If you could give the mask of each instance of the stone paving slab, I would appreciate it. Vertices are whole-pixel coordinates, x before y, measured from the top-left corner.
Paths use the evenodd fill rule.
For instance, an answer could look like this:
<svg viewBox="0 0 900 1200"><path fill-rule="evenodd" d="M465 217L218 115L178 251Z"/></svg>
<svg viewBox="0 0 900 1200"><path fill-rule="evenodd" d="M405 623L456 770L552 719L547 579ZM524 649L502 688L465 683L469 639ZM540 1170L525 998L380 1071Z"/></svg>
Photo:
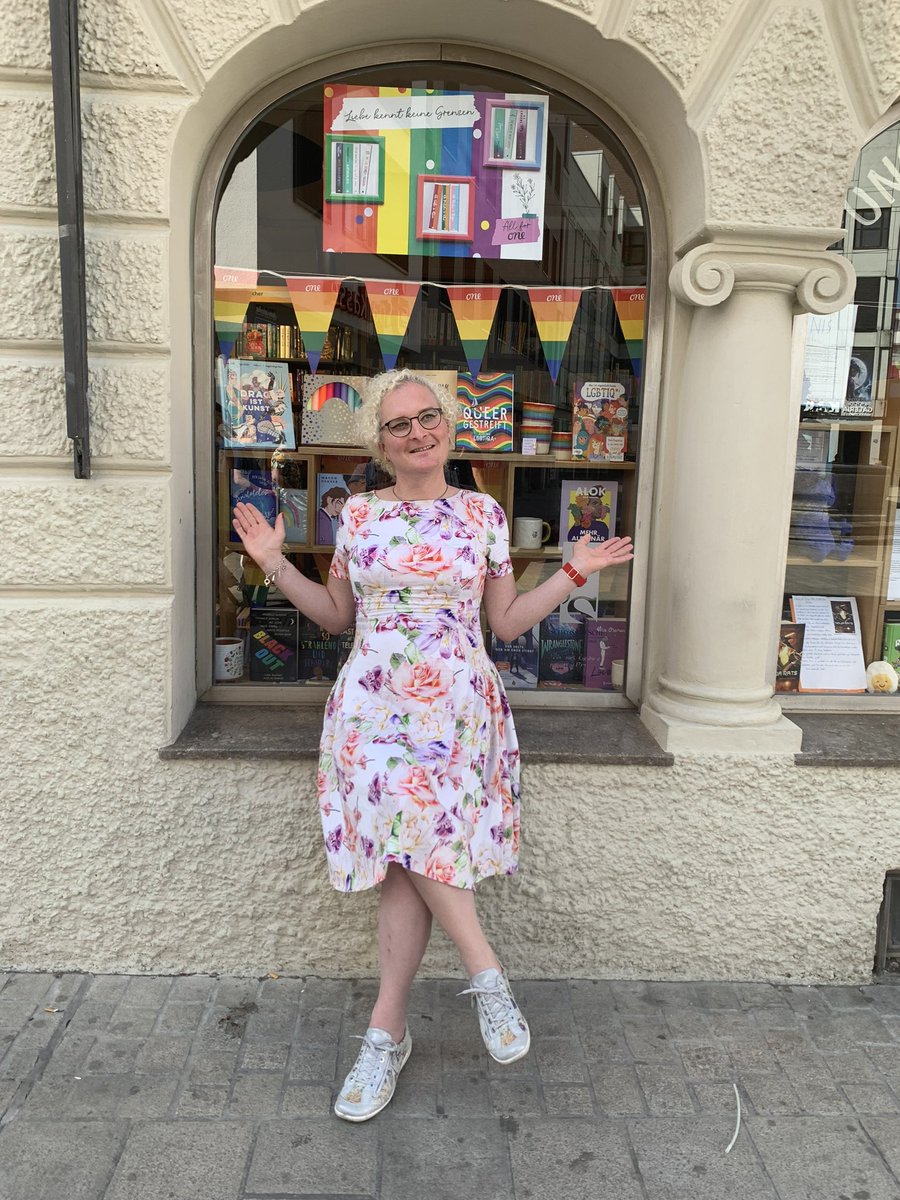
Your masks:
<svg viewBox="0 0 900 1200"><path fill-rule="evenodd" d="M662 983L631 981L524 981L515 988L533 1029L533 1053L507 1068L487 1057L461 980L418 980L409 1007L414 1050L392 1104L375 1121L357 1126L337 1121L330 1112L335 1092L355 1057L376 990L373 980L251 979L231 976L139 977L0 973L0 1200L299 1200L401 1200L420 1195L432 1200L581 1200L900 1200L900 986L786 988L758 983ZM737 1117L736 1087L743 1115L734 1149L726 1155Z"/></svg>

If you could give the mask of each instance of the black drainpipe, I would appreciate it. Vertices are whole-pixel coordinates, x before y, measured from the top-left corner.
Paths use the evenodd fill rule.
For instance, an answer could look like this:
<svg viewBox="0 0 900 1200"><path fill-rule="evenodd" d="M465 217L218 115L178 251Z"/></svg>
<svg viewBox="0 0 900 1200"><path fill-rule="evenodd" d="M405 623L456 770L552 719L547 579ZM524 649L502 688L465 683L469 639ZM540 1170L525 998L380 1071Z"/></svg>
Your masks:
<svg viewBox="0 0 900 1200"><path fill-rule="evenodd" d="M90 425L87 395L88 383L88 358L85 279L85 254L77 0L49 0L52 83L53 91L60 260L67 423L67 435L73 442L75 478L86 479L91 476Z"/></svg>

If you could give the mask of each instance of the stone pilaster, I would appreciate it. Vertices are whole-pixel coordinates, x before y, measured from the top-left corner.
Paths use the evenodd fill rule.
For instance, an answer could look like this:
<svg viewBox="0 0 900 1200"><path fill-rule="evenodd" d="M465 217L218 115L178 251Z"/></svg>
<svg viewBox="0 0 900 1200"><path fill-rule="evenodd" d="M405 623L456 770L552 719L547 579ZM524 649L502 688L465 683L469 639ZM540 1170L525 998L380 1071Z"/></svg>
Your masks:
<svg viewBox="0 0 900 1200"><path fill-rule="evenodd" d="M852 300L854 275L849 261L821 247L837 239L839 231L821 230L778 237L776 231L750 230L737 237L725 230L687 250L673 267L668 284L679 301L694 308L678 376L672 381L670 425L675 437L673 457L667 596L654 598L668 614L659 676L652 681L641 717L667 750L791 752L800 748L800 730L783 716L773 692L774 660L782 600L797 417L791 394L793 316L799 312L831 313Z"/></svg>

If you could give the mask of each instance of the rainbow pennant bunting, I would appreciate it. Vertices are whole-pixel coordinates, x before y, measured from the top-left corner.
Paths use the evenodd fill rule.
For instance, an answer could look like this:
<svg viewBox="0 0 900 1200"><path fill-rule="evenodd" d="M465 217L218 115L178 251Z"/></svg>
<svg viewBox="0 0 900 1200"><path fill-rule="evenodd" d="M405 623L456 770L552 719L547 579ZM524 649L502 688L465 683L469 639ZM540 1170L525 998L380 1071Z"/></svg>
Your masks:
<svg viewBox="0 0 900 1200"><path fill-rule="evenodd" d="M582 288L531 288L527 289L534 317L552 380L556 383L563 358L582 294Z"/></svg>
<svg viewBox="0 0 900 1200"><path fill-rule="evenodd" d="M311 371L315 375L322 352L342 280L337 278L287 277L286 282Z"/></svg>
<svg viewBox="0 0 900 1200"><path fill-rule="evenodd" d="M214 323L220 351L225 359L229 358L242 327L252 293L256 288L259 273L254 269L244 269L215 266L214 311Z"/></svg>
<svg viewBox="0 0 900 1200"><path fill-rule="evenodd" d="M500 287L485 287L476 285L453 286L446 289L463 346L470 373L474 376L478 375L501 291Z"/></svg>
<svg viewBox="0 0 900 1200"><path fill-rule="evenodd" d="M421 287L416 283L405 283L364 281L374 323L386 370L393 370Z"/></svg>
<svg viewBox="0 0 900 1200"><path fill-rule="evenodd" d="M627 288L621 287L611 289L616 311L632 364L635 376L640 377L642 370L645 312L646 287Z"/></svg>

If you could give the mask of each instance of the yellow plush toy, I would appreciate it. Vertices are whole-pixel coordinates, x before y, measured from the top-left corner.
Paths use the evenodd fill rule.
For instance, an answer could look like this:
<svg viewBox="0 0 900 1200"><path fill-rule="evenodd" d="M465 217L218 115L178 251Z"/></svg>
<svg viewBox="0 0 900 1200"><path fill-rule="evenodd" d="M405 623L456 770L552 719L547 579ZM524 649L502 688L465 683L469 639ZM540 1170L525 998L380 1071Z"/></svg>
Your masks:
<svg viewBox="0 0 900 1200"><path fill-rule="evenodd" d="M866 690L873 694L892 694L897 692L900 679L895 668L888 661L874 661L866 668Z"/></svg>

